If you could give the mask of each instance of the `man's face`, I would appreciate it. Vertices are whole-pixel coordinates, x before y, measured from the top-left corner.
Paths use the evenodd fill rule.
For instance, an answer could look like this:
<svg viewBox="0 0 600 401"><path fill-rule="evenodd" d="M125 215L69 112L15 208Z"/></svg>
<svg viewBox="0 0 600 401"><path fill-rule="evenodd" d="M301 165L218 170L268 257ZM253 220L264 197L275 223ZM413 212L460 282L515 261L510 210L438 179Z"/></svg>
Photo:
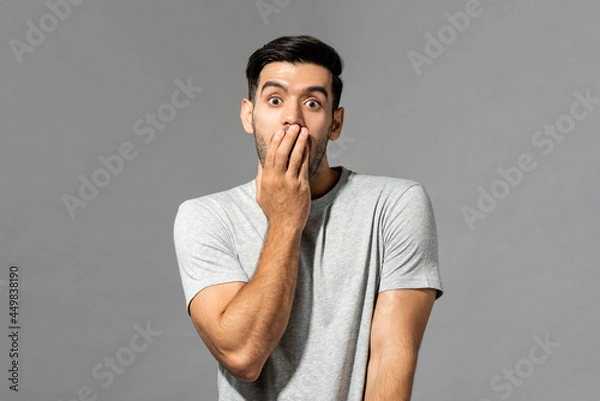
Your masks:
<svg viewBox="0 0 600 401"><path fill-rule="evenodd" d="M286 62L274 62L266 65L261 72L256 92L254 104L245 101L242 110L242 117L244 121L244 107L251 108L251 116L245 115L251 119L251 131L246 121L245 126L247 133L253 133L259 160L264 165L269 144L277 130L296 124L307 128L309 136L307 142L310 151L309 170L309 178L315 178L329 168L326 155L326 150L329 139L334 140L339 136L341 125L332 115L331 73L324 67L313 64L293 64ZM250 113L250 109L246 109L246 113ZM339 125L339 129L331 130Z"/></svg>

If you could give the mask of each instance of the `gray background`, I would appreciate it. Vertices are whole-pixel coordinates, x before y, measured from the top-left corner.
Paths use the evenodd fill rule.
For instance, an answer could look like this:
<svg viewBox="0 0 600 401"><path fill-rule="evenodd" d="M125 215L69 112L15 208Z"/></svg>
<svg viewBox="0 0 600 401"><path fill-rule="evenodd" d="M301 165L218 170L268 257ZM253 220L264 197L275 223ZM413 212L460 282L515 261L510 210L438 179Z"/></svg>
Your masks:
<svg viewBox="0 0 600 401"><path fill-rule="evenodd" d="M424 54L428 31L434 35L449 22L445 15L465 10L465 1L401 2L266 0L273 12L263 18L254 1L87 1L71 8L69 15L19 62L10 45L11 38L25 43L29 20L39 27L39 19L50 12L45 2L2 1L0 17L0 125L0 242L0 363L2 400L71 400L87 384L101 400L216 400L216 365L187 316L172 240L172 227L177 207L183 200L226 189L253 179L257 171L253 137L244 133L239 118L240 101L246 94L244 71L248 55L268 41L283 34L313 34L335 47L345 59L343 105L347 112L341 139L329 145L330 166L342 164L359 173L407 178L422 182L432 199L438 226L440 266L446 294L436 303L422 344L413 400L597 400L599 374L598 263L600 259L598 197L600 104L546 155L532 143L533 134L569 112L576 90L600 98L598 4L594 1L481 1L481 11L442 53L417 71L408 58L410 50ZM89 178L102 166L97 157L113 155L128 141L139 153L89 202L71 217L61 198L65 193L78 197L79 175ZM536 164L495 208L469 226L460 208L477 208L479 186L488 191L501 177L496 169L516 166L519 155L529 153ZM169 102L177 81L189 79L203 90L147 143L133 132L134 122ZM18 394L8 389L8 269L15 262L20 267L20 381ZM136 325L147 325L161 334L105 388L90 372L106 358L125 354ZM549 336L555 347L539 365L527 361L535 338ZM505 369L520 369L519 386L503 378L503 392L489 383Z"/></svg>

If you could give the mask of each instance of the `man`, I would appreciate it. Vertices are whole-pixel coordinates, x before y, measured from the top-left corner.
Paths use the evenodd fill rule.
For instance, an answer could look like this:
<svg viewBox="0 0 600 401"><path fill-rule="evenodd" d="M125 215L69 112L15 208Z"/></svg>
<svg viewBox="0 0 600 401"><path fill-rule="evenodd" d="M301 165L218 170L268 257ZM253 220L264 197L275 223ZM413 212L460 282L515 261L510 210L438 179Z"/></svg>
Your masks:
<svg viewBox="0 0 600 401"><path fill-rule="evenodd" d="M241 120L246 133L254 135L258 157L257 178L232 189L188 200L180 205L174 222L174 241L187 307L196 330L218 363L218 400L386 400L401 401L410 399L420 344L433 304L443 291L438 267L436 226L430 200L420 183L406 179L358 174L343 166L329 167L326 152L328 141L340 138L345 110L340 107L342 60L334 49L312 36L286 36L274 40L252 54L247 64L248 98L241 101Z"/></svg>

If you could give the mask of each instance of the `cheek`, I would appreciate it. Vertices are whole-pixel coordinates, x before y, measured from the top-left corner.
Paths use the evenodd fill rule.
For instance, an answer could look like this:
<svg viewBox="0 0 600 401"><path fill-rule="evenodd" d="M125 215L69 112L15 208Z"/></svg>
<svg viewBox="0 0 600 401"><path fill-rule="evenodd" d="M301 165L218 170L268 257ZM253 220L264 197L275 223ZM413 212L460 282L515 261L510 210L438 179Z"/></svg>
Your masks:
<svg viewBox="0 0 600 401"><path fill-rule="evenodd" d="M275 109L271 108L262 105L258 105L254 110L254 118L263 123L268 125L280 120L279 119L279 114L280 112Z"/></svg>
<svg viewBox="0 0 600 401"><path fill-rule="evenodd" d="M324 116L319 116L310 121L306 121L307 126L309 126L310 132L316 136L321 138L321 135L326 136L330 129L332 124L332 120Z"/></svg>
<svg viewBox="0 0 600 401"><path fill-rule="evenodd" d="M274 120L265 119L263 115L261 119L255 120L255 125L256 131L263 135L264 139L270 141L274 135L276 131L280 128L280 125Z"/></svg>

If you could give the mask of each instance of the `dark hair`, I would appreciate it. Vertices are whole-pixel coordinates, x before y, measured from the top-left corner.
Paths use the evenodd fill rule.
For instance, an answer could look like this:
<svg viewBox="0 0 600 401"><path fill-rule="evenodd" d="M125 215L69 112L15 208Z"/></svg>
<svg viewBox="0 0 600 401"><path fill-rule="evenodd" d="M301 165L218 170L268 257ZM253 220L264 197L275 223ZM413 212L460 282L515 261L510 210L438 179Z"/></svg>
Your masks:
<svg viewBox="0 0 600 401"><path fill-rule="evenodd" d="M340 77L343 67L343 62L340 56L335 49L314 37L306 35L298 36L283 36L273 40L254 52L249 58L246 70L246 77L248 81L248 99L254 103L260 73L267 63L283 61L294 64L303 63L311 63L325 67L331 72L332 76L333 107L332 112L336 110L339 106L343 84Z"/></svg>

